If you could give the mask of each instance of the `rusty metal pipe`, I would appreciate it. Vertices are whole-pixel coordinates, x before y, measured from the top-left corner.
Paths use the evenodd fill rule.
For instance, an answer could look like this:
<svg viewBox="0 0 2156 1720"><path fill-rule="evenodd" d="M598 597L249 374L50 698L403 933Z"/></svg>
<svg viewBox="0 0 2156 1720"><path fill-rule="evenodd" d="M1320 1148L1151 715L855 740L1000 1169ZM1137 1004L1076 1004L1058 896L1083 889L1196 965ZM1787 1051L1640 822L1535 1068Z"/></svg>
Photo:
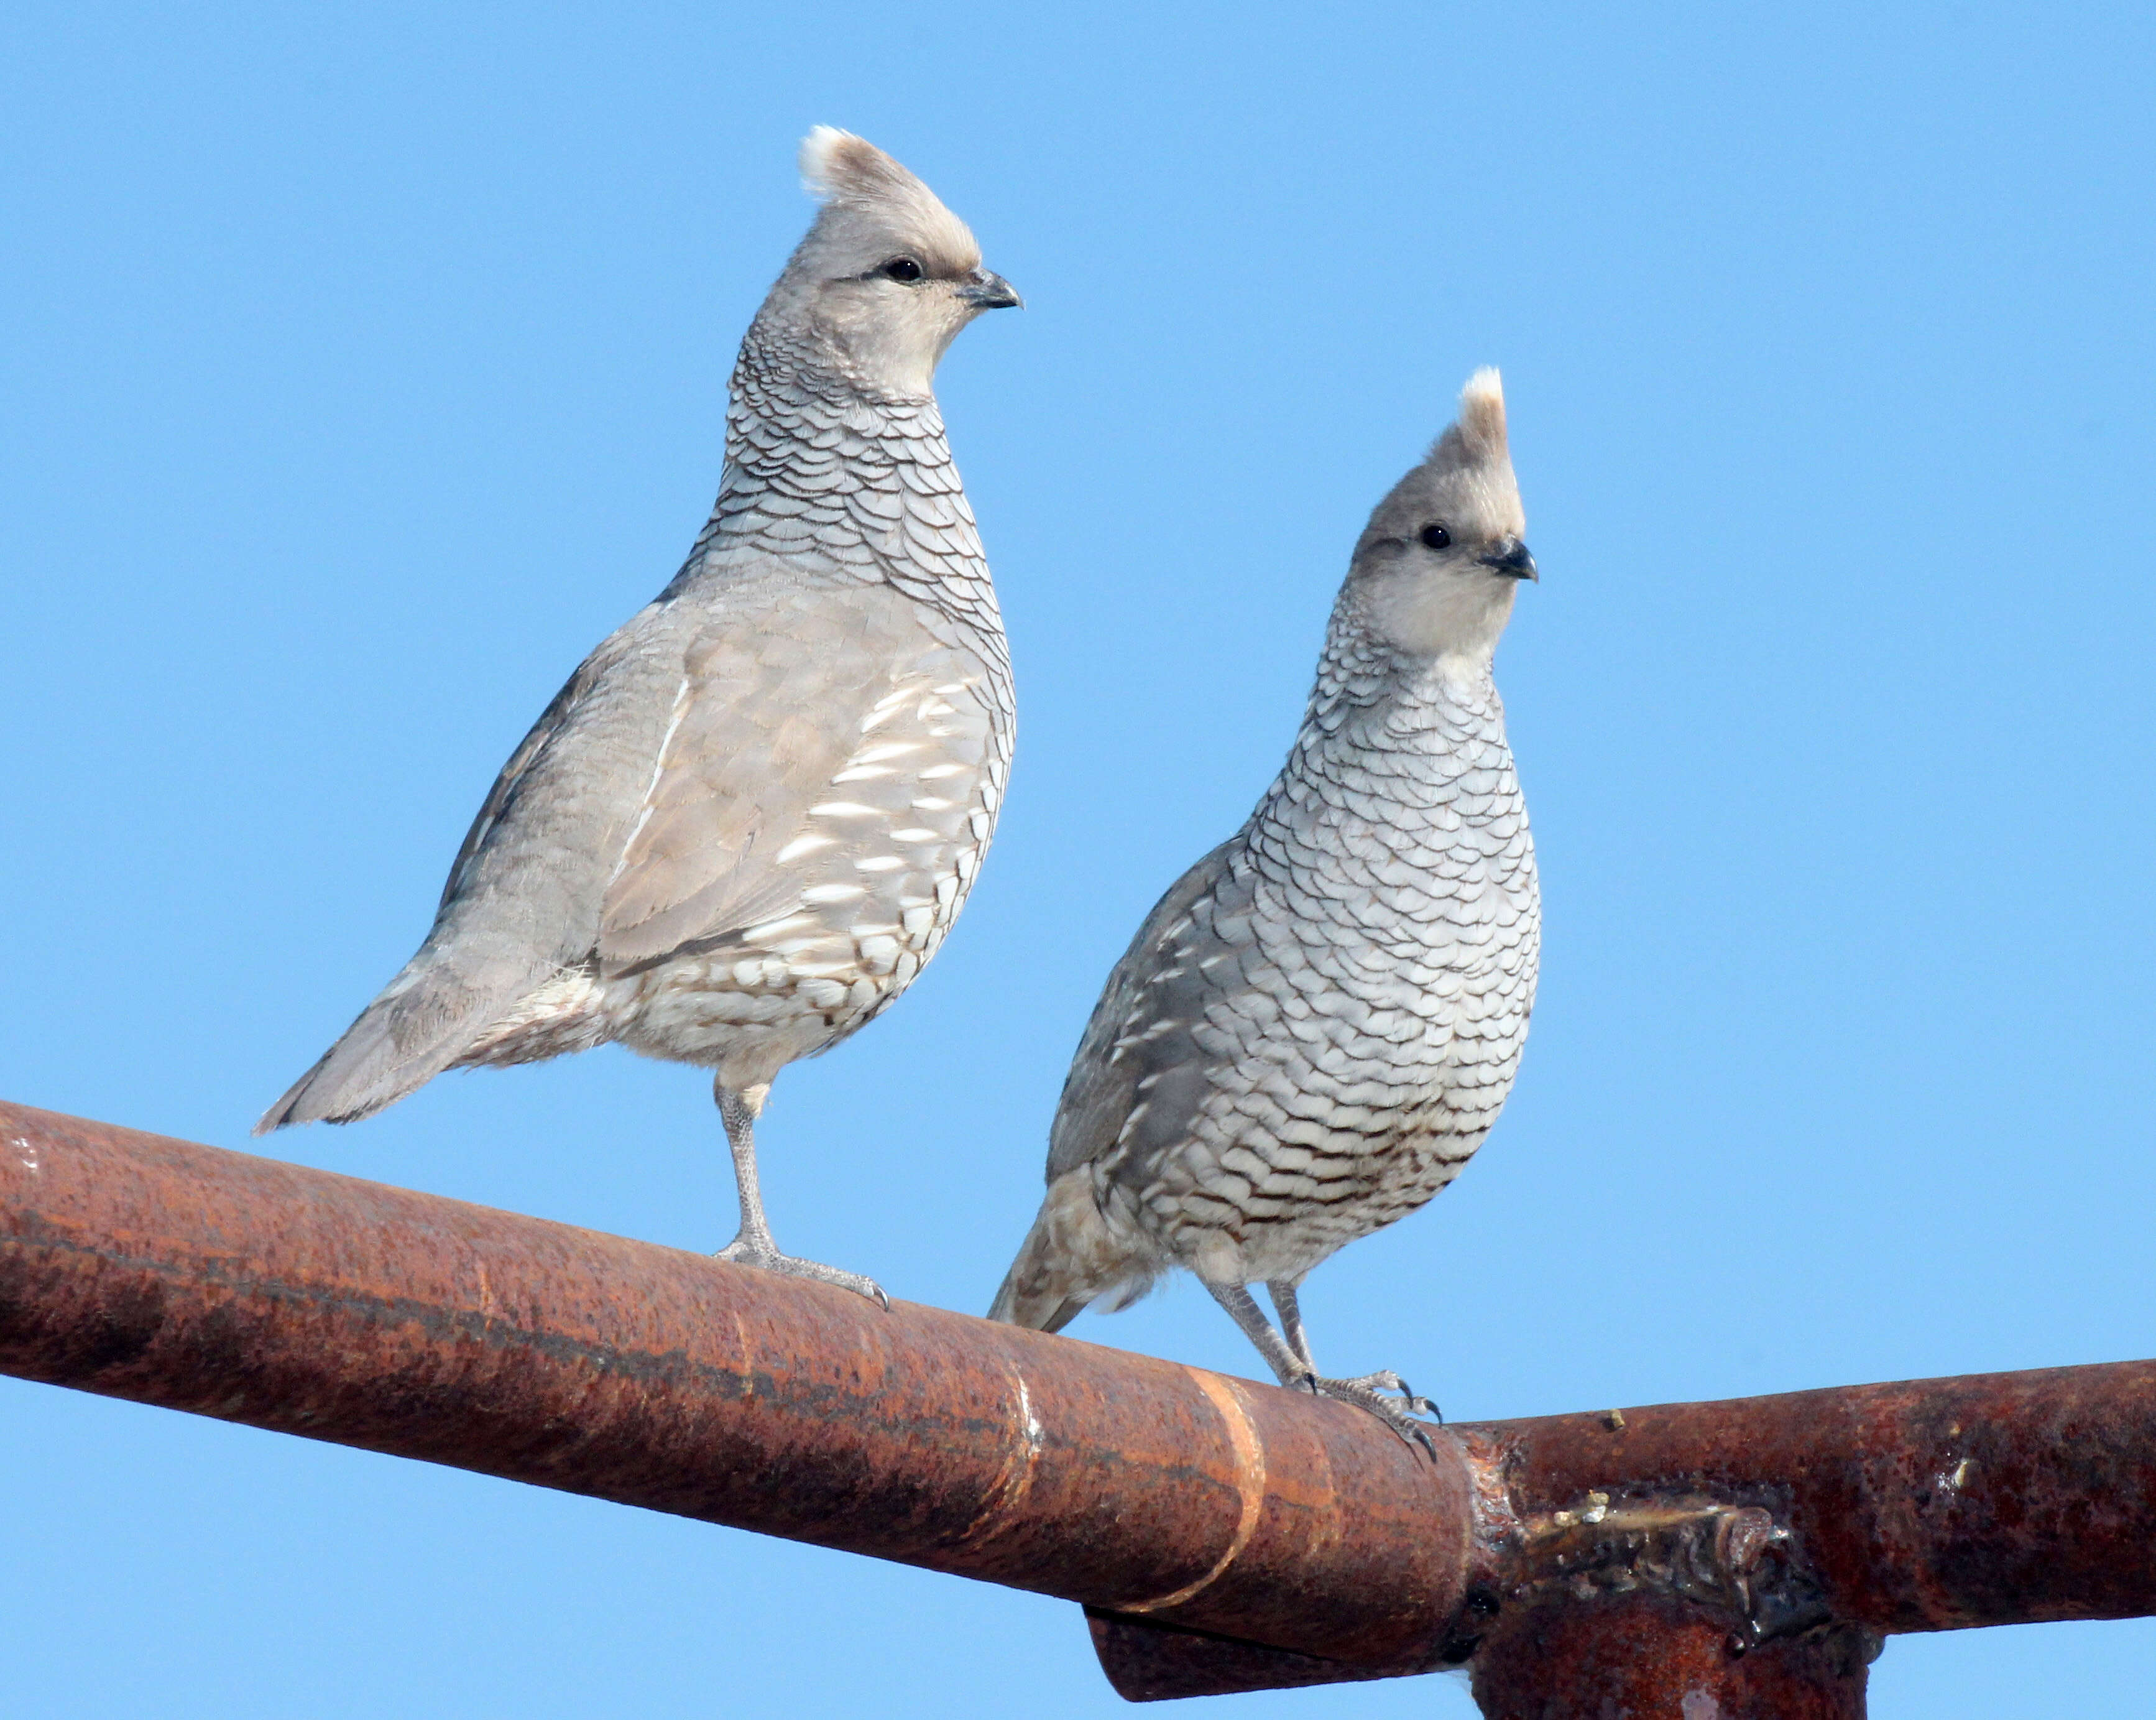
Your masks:
<svg viewBox="0 0 2156 1720"><path fill-rule="evenodd" d="M1687 1720L1696 1712L1833 1720L1861 1714L1868 1655L1889 1634L2051 1620L2125 1618L2156 1610L2156 1364L2133 1362L1453 1426L1477 1486L1476 1550L1465 1608L1435 1658L1468 1661L1486 1715L1630 1712L1640 1720ZM1093 1617L1094 1643L1112 1683L1137 1701L1287 1687L1426 1670L1430 1661L1353 1668L1130 1619Z"/></svg>
<svg viewBox="0 0 2156 1720"><path fill-rule="evenodd" d="M1544 1607L1492 1637L1473 1657L1471 1671L1474 1695L1486 1720L1600 1720L1607 1715L1644 1720L1865 1720L1868 1662L1861 1638L1851 1631L1825 1631L1763 1645L1740 1656L1729 1651L1727 1630L1709 1611L1680 1599L1647 1594L1599 1604Z"/></svg>
<svg viewBox="0 0 2156 1720"><path fill-rule="evenodd" d="M676 1251L281 1163L0 1104L0 1371L904 1561L1082 1601L1116 1687L1138 1699L1389 1676L1469 1658L1492 1715L1544 1694L1616 1693L1648 1720L1703 1691L1727 1712L1861 1714L1862 1646L1890 1632L2156 1611L2156 1363L2131 1363L1487 1424L1446 1430L1432 1463L1354 1410L1188 1368L903 1304L886 1316L857 1297ZM1670 1679L1635 1673L1658 1656Z"/></svg>
<svg viewBox="0 0 2156 1720"><path fill-rule="evenodd" d="M901 1303L886 1314L860 1296L668 1249L285 1163L0 1103L0 1372L928 1567L1348 1662L1392 1662L1440 1639L1461 1599L1471 1526L1465 1463L1432 1465L1359 1411L1175 1364Z"/></svg>
<svg viewBox="0 0 2156 1720"><path fill-rule="evenodd" d="M1824 1389L1761 1398L1499 1422L1456 1430L1502 1467L1509 1507L1524 1522L1604 1492L1611 1502L1691 1497L1763 1509L1789 1532L1791 1549L1821 1588L1835 1617L1886 1634L2054 1620L2124 1618L2156 1613L2156 1362L2145 1361Z"/></svg>

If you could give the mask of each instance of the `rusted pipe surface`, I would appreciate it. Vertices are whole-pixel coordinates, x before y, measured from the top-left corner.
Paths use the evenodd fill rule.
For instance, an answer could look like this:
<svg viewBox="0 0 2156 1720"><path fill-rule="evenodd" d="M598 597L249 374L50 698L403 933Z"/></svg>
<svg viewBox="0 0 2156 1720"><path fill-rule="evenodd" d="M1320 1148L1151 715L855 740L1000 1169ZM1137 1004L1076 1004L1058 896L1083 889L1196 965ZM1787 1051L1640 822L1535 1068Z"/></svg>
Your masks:
<svg viewBox="0 0 2156 1720"><path fill-rule="evenodd" d="M1456 1430L1501 1471L1509 1507L1524 1524L1604 1496L1607 1509L1688 1496L1763 1510L1789 1533L1791 1551L1816 1580L1834 1616L1886 1634L2048 1620L2121 1618L2156 1613L2156 1362L2144 1361L1826 1389L1775 1396L1486 1424Z"/></svg>
<svg viewBox="0 0 2156 1720"><path fill-rule="evenodd" d="M311 1169L0 1104L0 1370L34 1379L454 1466L931 1568L1348 1662L1390 1663L1440 1638L1460 1603L1471 1526L1465 1466L1431 1464L1357 1410L1174 1364L903 1303L885 1313L857 1296L681 1252Z"/></svg>
<svg viewBox="0 0 2156 1720"><path fill-rule="evenodd" d="M1471 1662L1473 1692L1485 1720L1865 1720L1869 1643L1853 1626L1771 1643L1740 1653L1732 1651L1727 1629L1706 1608L1665 1596L1645 1595L1584 1604L1542 1604L1504 1621Z"/></svg>
<svg viewBox="0 0 2156 1720"><path fill-rule="evenodd" d="M1130 1619L1094 1619L1093 1639L1111 1683L1134 1700L1213 1694L1400 1674L1469 1661L1496 1715L1540 1690L1552 1717L1601 1712L1581 1692L1634 1703L1644 1720L1693 1694L1696 1715L1860 1715L1864 1681L1846 1671L1851 1653L1892 1632L2156 1614L2156 1363L2143 1362L1872 1386L1452 1427L1440 1442L1465 1453L1476 1489L1476 1551L1463 1610L1433 1651L1387 1667L1339 1666ZM1658 1686L1649 1671L1662 1661L1685 1676Z"/></svg>
<svg viewBox="0 0 2156 1720"><path fill-rule="evenodd" d="M1152 1359L902 1304L886 1315L853 1296L666 1249L250 1157L0 1104L0 1371L903 1561L1082 1601L1111 1677L1130 1696L1183 1695L1392 1675L1474 1658L1498 1703L1511 1673L1577 1647L1582 1666L1675 1631L1720 1712L1824 1716L1862 1697L1845 1671L1850 1644L1897 1631L2156 1613L2156 1363L2132 1363L1485 1424L1445 1430L1431 1463L1353 1409ZM1743 1707L1735 1694L1778 1666L1815 1707Z"/></svg>

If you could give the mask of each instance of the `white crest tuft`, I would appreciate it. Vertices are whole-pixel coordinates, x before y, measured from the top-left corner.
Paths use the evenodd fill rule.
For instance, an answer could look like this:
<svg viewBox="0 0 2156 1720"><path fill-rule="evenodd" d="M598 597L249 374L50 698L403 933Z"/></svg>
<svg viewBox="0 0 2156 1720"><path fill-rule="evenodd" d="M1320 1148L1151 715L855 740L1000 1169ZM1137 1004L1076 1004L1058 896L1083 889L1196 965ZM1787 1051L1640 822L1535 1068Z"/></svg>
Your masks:
<svg viewBox="0 0 2156 1720"><path fill-rule="evenodd" d="M1472 374L1461 391L1456 427L1462 441L1483 459L1503 458L1507 452L1507 437L1504 398L1499 370L1491 367L1482 367Z"/></svg>
<svg viewBox="0 0 2156 1720"><path fill-rule="evenodd" d="M855 135L829 126L817 125L803 138L798 154L799 169L806 188L819 197L830 197L839 189L834 180L837 157L845 145L863 142Z"/></svg>
<svg viewBox="0 0 2156 1720"><path fill-rule="evenodd" d="M884 208L909 204L917 208L937 207L932 194L905 167L864 138L837 128L818 126L803 139L798 161L807 188L827 203L857 208Z"/></svg>

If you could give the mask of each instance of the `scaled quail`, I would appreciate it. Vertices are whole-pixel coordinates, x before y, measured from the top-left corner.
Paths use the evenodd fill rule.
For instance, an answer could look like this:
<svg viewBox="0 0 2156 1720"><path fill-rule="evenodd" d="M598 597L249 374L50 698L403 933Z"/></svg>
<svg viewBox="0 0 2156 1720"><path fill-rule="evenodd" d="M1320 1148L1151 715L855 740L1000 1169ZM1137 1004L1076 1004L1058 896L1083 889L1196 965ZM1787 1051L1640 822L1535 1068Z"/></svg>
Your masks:
<svg viewBox="0 0 2156 1720"><path fill-rule="evenodd" d="M824 205L750 326L732 378L724 470L711 518L674 581L578 669L500 773L454 864L431 932L403 970L256 1127L367 1117L450 1067L527 1062L617 1040L641 1054L710 1067L740 1187L741 1230L720 1256L883 1298L868 1278L778 1252L759 1197L752 1128L779 1069L848 1036L893 1002L930 958L959 911L993 832L1012 753L1014 702L997 599L932 390L933 369L957 333L982 311L1020 302L1007 281L984 269L970 231L907 169L857 136L820 126L802 145L802 172Z"/></svg>
<svg viewBox="0 0 2156 1720"><path fill-rule="evenodd" d="M1120 1310L1175 1265L1192 1270L1260 1351L1282 1384L1359 1404L1408 1437L1428 1405L1389 1371L1342 1380L1320 1376L1297 1309L1297 1287L1334 1250L1417 1209L1450 1182L1493 1126L1518 1068L1537 976L1539 903L1532 844L1492 673L1493 654L1522 580L1537 578L1512 466L1498 374L1484 369L1466 385L1457 420L1373 511L1334 608L1307 711L1285 767L1241 830L1185 873L1152 911L1111 975L1082 1038L1052 1127L1046 1199L995 1301L991 1317L1055 1332L1098 1297ZM1276 1332L1246 1287L1262 1280L1281 1317Z"/></svg>

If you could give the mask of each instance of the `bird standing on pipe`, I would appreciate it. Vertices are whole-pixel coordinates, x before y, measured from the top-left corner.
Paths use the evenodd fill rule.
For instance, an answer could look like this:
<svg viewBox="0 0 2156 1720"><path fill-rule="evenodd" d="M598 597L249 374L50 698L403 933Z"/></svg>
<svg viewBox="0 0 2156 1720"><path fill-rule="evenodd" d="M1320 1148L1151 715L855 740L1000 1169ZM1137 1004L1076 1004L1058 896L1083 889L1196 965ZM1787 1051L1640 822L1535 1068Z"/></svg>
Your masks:
<svg viewBox="0 0 2156 1720"><path fill-rule="evenodd" d="M752 1126L782 1066L827 1049L888 1007L932 957L963 905L993 832L1012 753L1014 704L998 601L931 388L934 368L956 334L983 311L1021 302L1006 281L984 269L973 235L912 173L858 136L820 126L802 145L802 172L824 204L750 326L732 376L724 470L713 514L674 582L578 668L510 760L470 828L422 947L333 1047L266 1114L255 1130L370 1116L449 1067L519 1064L617 1040L644 1055L710 1067L740 1187L741 1231L721 1257L883 1296L866 1277L778 1252L758 1194Z"/></svg>
<svg viewBox="0 0 2156 1720"><path fill-rule="evenodd" d="M1242 829L1188 870L1157 905L1112 973L1082 1038L1052 1127L1046 1199L995 1301L990 1317L1055 1332L1096 1298L1125 1307L1176 1265L1193 1271L1257 1347L1282 1383L1358 1404L1409 1437L1426 1404L1389 1371L1339 1379L1320 1375L1296 1305L1303 1278L1336 1250L1417 1209L1450 1183L1489 1132L1516 1076L1536 986L1540 906L1532 844L1492 673L1493 654L1522 580L1533 578L1496 372L1482 370L1466 385L1456 421L1373 512L1336 604L1306 714L1286 766ZM1276 1331L1250 1294L1264 1281L1281 1320Z"/></svg>

